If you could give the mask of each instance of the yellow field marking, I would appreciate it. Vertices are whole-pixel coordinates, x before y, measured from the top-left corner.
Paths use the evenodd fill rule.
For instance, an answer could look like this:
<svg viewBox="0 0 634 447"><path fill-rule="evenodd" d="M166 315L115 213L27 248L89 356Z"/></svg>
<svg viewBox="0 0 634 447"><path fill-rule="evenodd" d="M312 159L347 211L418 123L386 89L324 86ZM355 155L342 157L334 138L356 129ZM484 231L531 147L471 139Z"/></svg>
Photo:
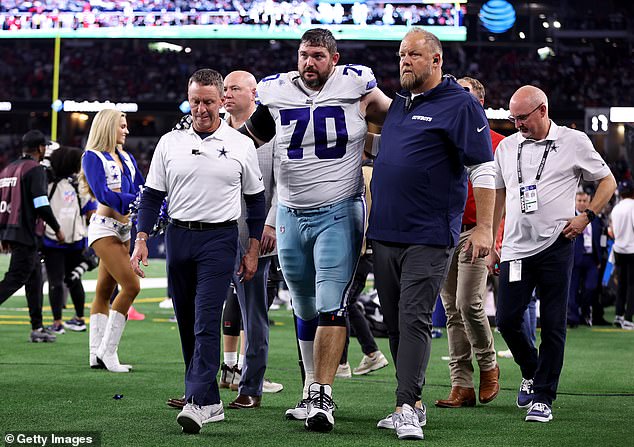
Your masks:
<svg viewBox="0 0 634 447"><path fill-rule="evenodd" d="M629 332L634 333L634 331L627 330L616 328L604 328L598 329L600 328L594 329L594 328L590 330L593 332L601 332L612 333L614 332L625 333Z"/></svg>
<svg viewBox="0 0 634 447"><path fill-rule="evenodd" d="M176 323L173 321L168 320L170 319L165 318L154 318L150 321L160 323Z"/></svg>

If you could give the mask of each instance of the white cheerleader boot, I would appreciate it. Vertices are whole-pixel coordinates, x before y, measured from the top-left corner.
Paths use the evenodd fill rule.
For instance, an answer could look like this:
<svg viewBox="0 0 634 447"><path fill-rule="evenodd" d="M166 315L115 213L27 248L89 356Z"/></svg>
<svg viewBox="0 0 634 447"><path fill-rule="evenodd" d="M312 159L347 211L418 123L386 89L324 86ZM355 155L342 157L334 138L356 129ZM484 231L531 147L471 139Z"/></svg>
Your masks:
<svg viewBox="0 0 634 447"><path fill-rule="evenodd" d="M110 314L102 341L96 353L97 362L110 371L120 373L126 373L131 370L131 366L120 364L117 353L119 343L126 324L126 319L124 315L114 310L110 310Z"/></svg>
<svg viewBox="0 0 634 447"><path fill-rule="evenodd" d="M89 364L91 368L97 369L104 368L97 361L96 353L100 345L103 338L108 320L108 316L104 314L98 313L90 315L89 334Z"/></svg>

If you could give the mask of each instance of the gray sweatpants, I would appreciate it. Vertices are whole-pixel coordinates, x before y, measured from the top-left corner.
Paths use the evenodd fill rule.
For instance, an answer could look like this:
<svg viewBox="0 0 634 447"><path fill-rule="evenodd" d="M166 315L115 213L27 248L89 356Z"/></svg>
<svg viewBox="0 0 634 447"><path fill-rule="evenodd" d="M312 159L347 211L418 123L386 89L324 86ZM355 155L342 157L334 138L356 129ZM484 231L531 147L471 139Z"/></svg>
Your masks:
<svg viewBox="0 0 634 447"><path fill-rule="evenodd" d="M416 401L421 400L421 393L425 380L425 372L429 361L431 344L432 314L441 287L445 280L454 248L413 245L406 246L373 241L375 283L388 332L391 352L396 368L397 381L396 406L400 408L405 402L413 407Z"/></svg>

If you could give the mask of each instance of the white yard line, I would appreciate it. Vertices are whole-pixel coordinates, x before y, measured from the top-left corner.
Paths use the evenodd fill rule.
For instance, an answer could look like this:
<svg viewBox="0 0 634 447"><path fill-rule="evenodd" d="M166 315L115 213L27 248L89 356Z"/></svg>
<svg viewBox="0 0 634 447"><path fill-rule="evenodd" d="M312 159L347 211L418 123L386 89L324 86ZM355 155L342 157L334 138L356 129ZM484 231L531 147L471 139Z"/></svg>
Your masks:
<svg viewBox="0 0 634 447"><path fill-rule="evenodd" d="M142 289L167 288L167 278L141 278L140 283ZM95 292L96 284L96 280L82 280L85 292ZM25 290L23 286L12 296L25 296ZM48 282L44 282L43 291L45 295L48 293Z"/></svg>

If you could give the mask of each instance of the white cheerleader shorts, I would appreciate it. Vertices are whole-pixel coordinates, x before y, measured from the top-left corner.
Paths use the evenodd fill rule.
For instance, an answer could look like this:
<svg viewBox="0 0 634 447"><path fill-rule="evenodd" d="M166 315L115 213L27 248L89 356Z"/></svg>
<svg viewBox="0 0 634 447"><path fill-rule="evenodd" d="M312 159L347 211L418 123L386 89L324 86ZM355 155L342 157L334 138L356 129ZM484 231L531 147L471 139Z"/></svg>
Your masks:
<svg viewBox="0 0 634 447"><path fill-rule="evenodd" d="M131 239L131 233L132 223L122 223L115 219L97 214L93 214L90 220L88 231L88 245L90 246L98 239L111 236L118 238L122 243Z"/></svg>

